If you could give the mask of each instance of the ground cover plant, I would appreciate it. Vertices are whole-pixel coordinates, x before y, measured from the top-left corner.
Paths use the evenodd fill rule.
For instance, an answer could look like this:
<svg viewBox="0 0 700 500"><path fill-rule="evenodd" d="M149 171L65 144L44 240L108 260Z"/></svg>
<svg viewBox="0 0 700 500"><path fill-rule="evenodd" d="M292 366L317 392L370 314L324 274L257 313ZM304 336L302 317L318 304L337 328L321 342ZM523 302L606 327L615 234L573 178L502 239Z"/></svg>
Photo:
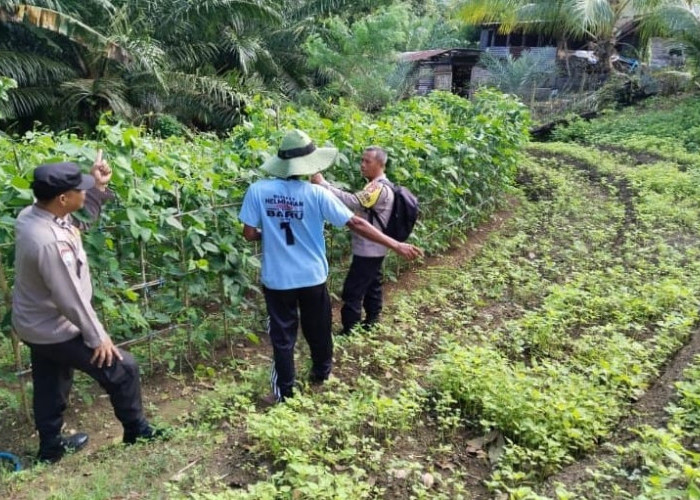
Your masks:
<svg viewBox="0 0 700 500"><path fill-rule="evenodd" d="M655 150L652 155L626 146L623 137L591 144L572 141L530 145L518 166L518 185L508 216L459 266L439 265L427 268L395 292L381 326L366 334L337 339L336 376L321 388L301 383L300 394L283 405L263 405L269 359L253 348L247 358L197 370L192 384L199 396L179 418L172 441L141 446L131 454L150 482L117 479L109 487L90 489L90 479L70 481L58 494L56 485L68 473L84 470L86 459L77 454L53 468L6 476L0 491L9 497L98 498L122 497L219 499L326 498L692 498L699 486L696 444L698 362L689 365L662 426L636 422L629 433L636 438L619 444L615 437L627 431L627 416L642 409L636 405L680 358L673 354L696 346L699 297L697 164ZM592 474L567 477L562 473L611 447L617 451L591 467ZM113 458L106 447L89 456L99 459L95 475L123 466L117 447ZM635 127L643 131L645 122L664 122L654 110L634 115ZM676 127L671 117L681 112L673 105L665 109L667 127ZM692 155L679 133L676 154Z"/></svg>

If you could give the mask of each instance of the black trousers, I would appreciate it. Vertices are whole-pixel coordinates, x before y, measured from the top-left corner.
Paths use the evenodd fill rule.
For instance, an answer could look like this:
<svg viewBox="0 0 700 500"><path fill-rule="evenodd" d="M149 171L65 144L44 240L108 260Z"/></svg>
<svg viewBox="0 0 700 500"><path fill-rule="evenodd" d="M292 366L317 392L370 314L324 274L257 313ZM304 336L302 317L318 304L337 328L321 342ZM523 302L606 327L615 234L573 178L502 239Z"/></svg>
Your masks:
<svg viewBox="0 0 700 500"><path fill-rule="evenodd" d="M58 436L63 425L63 414L66 408L68 396L72 385L74 368L84 372L99 383L109 396L116 416L127 431L141 428L146 422L143 412L138 365L129 352L121 351L123 361L114 358L111 368L104 365L101 369L90 363L94 351L83 343L82 335L68 341L55 344L35 344L27 343L30 349L34 389L33 402L35 424L41 441L46 442Z"/></svg>
<svg viewBox="0 0 700 500"><path fill-rule="evenodd" d="M381 312L383 303L382 294L382 264L385 257L365 257L353 255L351 265L344 283L342 294L343 305L341 309L341 319L344 333L349 333L352 328L362 320L362 310L364 306L365 316L365 323L370 324L377 321Z"/></svg>
<svg viewBox="0 0 700 500"><path fill-rule="evenodd" d="M312 360L312 377L318 380L325 380L330 374L332 366L333 344L331 332L331 302L325 283L316 286L285 290L263 289L270 321L269 332L273 348L274 362L271 381L277 400L292 396L295 379L294 350L300 318L302 332L309 346Z"/></svg>

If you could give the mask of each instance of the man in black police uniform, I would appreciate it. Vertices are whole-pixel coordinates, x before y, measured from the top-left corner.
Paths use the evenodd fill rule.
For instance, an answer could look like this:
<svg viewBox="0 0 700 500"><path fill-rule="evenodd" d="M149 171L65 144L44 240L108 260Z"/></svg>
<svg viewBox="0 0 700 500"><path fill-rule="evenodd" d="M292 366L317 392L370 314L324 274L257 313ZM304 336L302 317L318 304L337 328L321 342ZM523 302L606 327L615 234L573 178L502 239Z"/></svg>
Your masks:
<svg viewBox="0 0 700 500"><path fill-rule="evenodd" d="M81 370L97 381L108 392L116 416L124 427L123 441L128 444L135 443L139 438L152 439L159 434L149 424L143 413L138 366L131 355L115 346L99 320L91 304L92 290L87 259L82 244L79 227L86 227L71 217L71 213L85 206L93 221L99 216L102 204L114 196L106 187L113 173L99 150L90 175L82 175L75 163L58 163L42 165L35 169L32 187L37 202L23 209L16 220L16 255L12 313L13 325L18 335L30 349L34 390L33 402L35 422L40 441L38 458L42 461L57 462L68 451L76 451L87 445L88 435L83 433L66 436L60 434L74 369Z"/></svg>

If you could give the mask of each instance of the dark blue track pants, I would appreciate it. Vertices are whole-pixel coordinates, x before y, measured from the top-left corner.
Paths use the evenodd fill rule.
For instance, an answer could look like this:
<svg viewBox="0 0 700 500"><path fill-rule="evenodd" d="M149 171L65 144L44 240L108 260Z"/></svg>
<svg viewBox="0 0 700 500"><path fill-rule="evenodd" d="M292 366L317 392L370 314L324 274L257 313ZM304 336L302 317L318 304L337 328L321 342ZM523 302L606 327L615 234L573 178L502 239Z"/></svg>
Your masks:
<svg viewBox="0 0 700 500"><path fill-rule="evenodd" d="M316 286L285 290L275 290L264 288L264 294L270 320L269 331L274 357L274 368L272 376L273 389L278 400L292 396L295 379L294 350L300 318L302 332L309 346L312 360L312 377L321 380L328 378L332 367L333 344L331 332L331 301L325 283Z"/></svg>

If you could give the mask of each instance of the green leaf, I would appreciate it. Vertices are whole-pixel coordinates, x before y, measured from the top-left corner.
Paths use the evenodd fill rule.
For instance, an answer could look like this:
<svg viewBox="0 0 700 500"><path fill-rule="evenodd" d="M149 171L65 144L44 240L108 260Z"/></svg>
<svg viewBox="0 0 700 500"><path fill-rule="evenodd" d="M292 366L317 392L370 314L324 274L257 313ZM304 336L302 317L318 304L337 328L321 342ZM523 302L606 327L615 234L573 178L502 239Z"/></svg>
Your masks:
<svg viewBox="0 0 700 500"><path fill-rule="evenodd" d="M184 230L184 226L181 223L179 219L173 216L172 216L165 218L165 222L171 226L179 230Z"/></svg>
<svg viewBox="0 0 700 500"><path fill-rule="evenodd" d="M26 179L22 177L18 176L16 176L12 178L11 185L17 188L22 189L29 189L30 187L30 182Z"/></svg>
<svg viewBox="0 0 700 500"><path fill-rule="evenodd" d="M210 242L205 242L200 246L208 252L217 254L221 252L220 251L218 247L212 243Z"/></svg>

